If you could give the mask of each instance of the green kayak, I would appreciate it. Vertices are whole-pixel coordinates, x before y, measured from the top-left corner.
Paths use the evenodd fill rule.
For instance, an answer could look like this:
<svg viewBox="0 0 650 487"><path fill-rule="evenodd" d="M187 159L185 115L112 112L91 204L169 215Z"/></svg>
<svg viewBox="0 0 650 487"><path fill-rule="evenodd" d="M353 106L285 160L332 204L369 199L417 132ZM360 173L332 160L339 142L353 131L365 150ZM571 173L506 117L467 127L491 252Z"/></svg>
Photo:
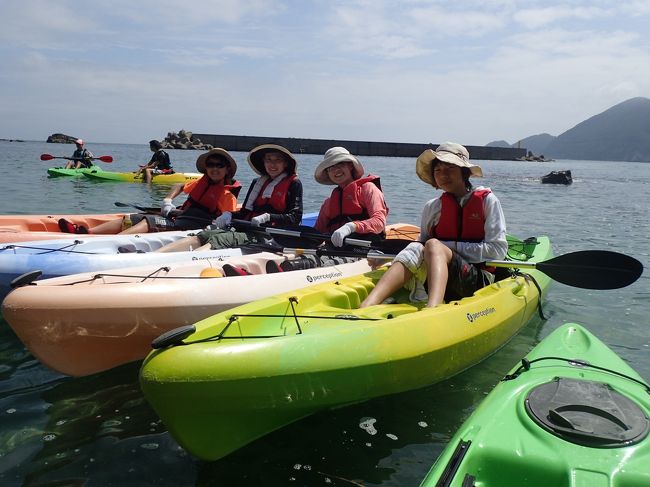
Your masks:
<svg viewBox="0 0 650 487"><path fill-rule="evenodd" d="M105 172L101 167L94 165L88 168L70 169L66 169L62 167L55 167L47 169L48 175L52 177L71 176L82 176L86 173L94 173Z"/></svg>
<svg viewBox="0 0 650 487"><path fill-rule="evenodd" d="M537 270L505 278L479 290L473 296L432 308L409 302L407 292L400 290L394 297L397 302L358 309L359 303L366 297L385 269L372 272L314 285L251 303L214 315L188 327L175 330L156 340L158 349L147 357L139 374L143 393L179 444L200 459L215 460L272 431L321 410L423 387L450 377L478 363L499 349L538 313L538 304L551 279ZM509 237L509 257L529 263L544 261L553 255L548 237L541 236L523 241ZM292 272L287 272L284 279L291 279ZM248 276L227 278L247 280ZM341 272L333 266L332 273Z"/></svg>
<svg viewBox="0 0 650 487"><path fill-rule="evenodd" d="M585 487L650 486L650 441L648 437L650 409L650 388L637 373L602 342L580 325L565 324L553 332L532 350L493 390L459 429L421 484L425 487L519 486L536 487L558 486Z"/></svg>

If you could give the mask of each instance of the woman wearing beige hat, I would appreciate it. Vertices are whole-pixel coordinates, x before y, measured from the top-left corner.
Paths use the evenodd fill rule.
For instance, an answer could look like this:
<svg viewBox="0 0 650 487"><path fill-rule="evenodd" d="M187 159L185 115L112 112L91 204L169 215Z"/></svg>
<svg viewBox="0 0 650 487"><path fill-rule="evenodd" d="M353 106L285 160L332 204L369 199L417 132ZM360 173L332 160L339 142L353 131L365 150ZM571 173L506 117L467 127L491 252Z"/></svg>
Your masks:
<svg viewBox="0 0 650 487"><path fill-rule="evenodd" d="M213 249L241 246L249 242L263 242L264 238L256 232L224 231L233 219L249 221L255 225L281 228L299 225L302 218L303 210L303 193L302 184L296 173L297 162L292 153L282 146L271 144L265 144L253 148L248 155L249 166L260 176L252 181L241 209L236 211L232 210L224 212L206 229L200 232L196 236L183 238L158 250L164 252L184 250L208 245Z"/></svg>
<svg viewBox="0 0 650 487"><path fill-rule="evenodd" d="M505 218L499 201L489 188L479 187L473 188L469 177L482 177L481 167L470 163L468 150L460 144L445 142L434 151L429 149L423 152L416 161L416 172L420 179L436 188L442 190L443 194L427 202L422 212L420 238L398 254L393 263L360 306L364 307L379 304L403 286L410 290L412 301L426 301L428 307L433 307L443 303L444 299L453 300L472 295L478 289L494 281L494 269L488 269L482 264L486 261L503 259L507 251Z"/></svg>
<svg viewBox="0 0 650 487"><path fill-rule="evenodd" d="M334 147L327 150L322 161L317 167L314 175L317 182L323 184L336 186L321 207L315 226L318 231L325 233L331 233L331 242L338 247L342 246L346 237L351 236L358 238L375 240L384 238L386 221L388 211L379 182L379 177L371 175L363 177L364 171L363 166L356 157L350 154L348 150L342 147Z"/></svg>
<svg viewBox="0 0 650 487"><path fill-rule="evenodd" d="M62 231L70 233L113 234L120 233L125 234L144 233L152 231L181 230L199 229L205 227L210 221L226 212L233 211L237 206L237 198L241 185L233 179L237 169L236 161L225 149L215 148L199 156L196 162L197 170L203 174L202 178L174 186L163 202L160 215L133 214L129 217L133 225L123 230L123 218L103 223L90 229L72 224L63 218L58 221ZM177 210L171 200L182 193L188 194L186 201Z"/></svg>

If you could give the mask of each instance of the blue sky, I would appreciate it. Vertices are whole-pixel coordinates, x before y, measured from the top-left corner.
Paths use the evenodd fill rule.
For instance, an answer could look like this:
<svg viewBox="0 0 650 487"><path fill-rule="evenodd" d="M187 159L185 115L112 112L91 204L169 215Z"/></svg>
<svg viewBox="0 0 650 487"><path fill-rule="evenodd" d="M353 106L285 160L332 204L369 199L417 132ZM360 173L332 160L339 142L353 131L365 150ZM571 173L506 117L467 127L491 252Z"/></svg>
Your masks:
<svg viewBox="0 0 650 487"><path fill-rule="evenodd" d="M450 140L469 145L482 145L500 138L512 143L527 136L545 132L556 135L628 98L650 95L650 1L512 1L504 0L412 1L152 0L1 0L0 15L0 137L45 140L50 133L61 132L97 142L143 143L181 129L205 133L429 143Z"/></svg>

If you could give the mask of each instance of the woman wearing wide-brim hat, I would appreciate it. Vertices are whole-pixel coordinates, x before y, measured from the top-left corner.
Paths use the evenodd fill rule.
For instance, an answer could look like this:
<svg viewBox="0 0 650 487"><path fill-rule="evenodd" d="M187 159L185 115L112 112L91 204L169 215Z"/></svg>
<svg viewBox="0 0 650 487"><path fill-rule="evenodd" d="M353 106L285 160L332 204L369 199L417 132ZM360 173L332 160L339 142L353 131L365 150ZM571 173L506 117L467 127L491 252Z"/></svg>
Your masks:
<svg viewBox="0 0 650 487"><path fill-rule="evenodd" d="M237 198L241 185L234 180L237 164L234 158L225 149L215 148L198 156L196 163L197 170L204 175L200 178L183 184L175 185L163 201L160 215L150 215L136 214L129 216L133 225L122 230L123 222L121 218L90 228L75 226L63 219L58 222L63 231L75 233L111 234L120 233L129 234L156 231L201 229L223 214L235 210L237 206ZM187 199L178 209L173 205L173 199L182 193L187 194Z"/></svg>
<svg viewBox="0 0 650 487"><path fill-rule="evenodd" d="M426 203L422 213L419 241L408 245L396 258L366 299L361 303L361 307L379 304L403 286L410 290L412 301L426 301L426 306L433 307L447 301L470 296L478 289L494 281L494 269L488 269L482 264L486 261L504 259L507 251L506 230L505 220L499 200L489 188L471 186L470 177L483 177L482 168L470 162L469 152L463 145L446 141L434 150L425 150L416 160L416 172L421 180L437 189L441 189L443 194L434 198Z"/></svg>
<svg viewBox="0 0 650 487"><path fill-rule="evenodd" d="M378 176L370 175L364 177L364 168L360 161L346 149L342 147L334 147L327 150L323 159L316 168L314 176L318 183L336 186L321 207L315 226L317 230L323 233L331 233L331 242L336 246L342 246L346 237L351 236L358 238L374 240L385 238L385 228L388 211L381 188Z"/></svg>

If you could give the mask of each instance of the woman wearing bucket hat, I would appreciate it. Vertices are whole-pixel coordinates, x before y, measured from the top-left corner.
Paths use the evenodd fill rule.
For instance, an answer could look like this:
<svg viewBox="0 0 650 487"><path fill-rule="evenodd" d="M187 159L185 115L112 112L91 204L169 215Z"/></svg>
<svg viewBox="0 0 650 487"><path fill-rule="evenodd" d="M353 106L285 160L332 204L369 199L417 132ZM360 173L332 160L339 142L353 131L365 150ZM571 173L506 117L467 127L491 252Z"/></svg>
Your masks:
<svg viewBox="0 0 650 487"><path fill-rule="evenodd" d="M420 238L398 254L393 263L360 306L364 307L379 304L403 286L410 290L412 301L426 301L428 307L436 306L445 301L470 296L478 289L494 281L494 269L488 269L482 263L486 261L505 258L507 247L505 218L499 201L489 188L481 187L473 188L469 177L483 177L482 168L469 162L469 153L463 145L445 141L434 151L429 149L423 152L416 161L416 173L424 182L442 190L443 194L427 202L422 212Z"/></svg>
<svg viewBox="0 0 650 487"><path fill-rule="evenodd" d="M321 207L315 226L318 231L325 233L331 233L331 242L338 247L342 246L346 237L351 236L374 240L385 238L385 228L388 211L381 189L378 176L370 175L364 177L364 168L360 161L346 149L342 147L332 147L326 151L323 161L317 166L314 176L318 183L336 186Z"/></svg>
<svg viewBox="0 0 650 487"><path fill-rule="evenodd" d="M302 218L303 210L302 197L303 193L302 184L296 174L297 162L292 153L282 146L271 144L265 144L253 148L248 155L248 162L253 171L261 176L253 180L240 210L224 212L206 229L191 237L187 237L163 247L160 251L175 251L198 247L209 244L214 249L239 246L251 242L263 242L264 238L256 232L237 232L223 230L235 219L249 221L253 224L280 228L298 225Z"/></svg>
<svg viewBox="0 0 650 487"><path fill-rule="evenodd" d="M58 220L61 230L69 233L122 234L145 233L151 231L184 230L199 229L204 227L211 221L225 212L233 211L237 205L236 198L242 186L233 179L237 169L236 161L225 149L215 148L199 156L196 162L197 170L203 174L202 178L174 186L163 202L160 215L136 214L130 216L133 225L123 229L123 219L118 219L104 223L89 229L74 225L64 219ZM171 200L182 193L188 194L187 200L177 209Z"/></svg>
<svg viewBox="0 0 650 487"><path fill-rule="evenodd" d="M67 169L73 168L74 169L84 168L88 168L92 166L92 158L94 157L92 153L84 147L86 143L81 139L75 139L76 149L68 162L65 167Z"/></svg>

